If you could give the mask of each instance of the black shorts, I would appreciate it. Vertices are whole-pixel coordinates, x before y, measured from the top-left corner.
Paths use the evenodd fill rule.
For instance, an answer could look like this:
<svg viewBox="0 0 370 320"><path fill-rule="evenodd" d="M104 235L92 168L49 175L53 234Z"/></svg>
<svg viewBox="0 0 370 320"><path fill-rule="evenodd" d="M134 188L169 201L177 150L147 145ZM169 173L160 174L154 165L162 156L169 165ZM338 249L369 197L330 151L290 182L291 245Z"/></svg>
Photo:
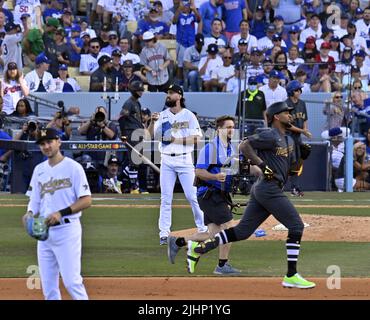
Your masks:
<svg viewBox="0 0 370 320"><path fill-rule="evenodd" d="M204 224L207 225L211 223L218 225L224 224L224 223L228 222L233 219L233 215L229 207L224 195L223 195L218 191L213 191L208 199L204 199L203 196L198 197L198 202L201 209L204 213Z"/></svg>

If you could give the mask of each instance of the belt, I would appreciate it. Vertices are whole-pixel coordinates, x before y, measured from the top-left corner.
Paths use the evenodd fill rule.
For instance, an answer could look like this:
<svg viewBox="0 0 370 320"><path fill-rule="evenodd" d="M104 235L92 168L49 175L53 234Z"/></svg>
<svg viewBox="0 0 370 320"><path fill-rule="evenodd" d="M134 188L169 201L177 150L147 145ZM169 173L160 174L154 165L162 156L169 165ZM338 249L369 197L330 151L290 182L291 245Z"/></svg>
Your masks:
<svg viewBox="0 0 370 320"><path fill-rule="evenodd" d="M164 153L164 155L170 156L173 157L178 156L187 155L187 153L182 153L178 154L174 153L168 154Z"/></svg>
<svg viewBox="0 0 370 320"><path fill-rule="evenodd" d="M71 223L70 219L66 218L63 219L64 223L62 224L67 224ZM52 227L61 225L60 221L59 223L58 221L57 223L52 226Z"/></svg>

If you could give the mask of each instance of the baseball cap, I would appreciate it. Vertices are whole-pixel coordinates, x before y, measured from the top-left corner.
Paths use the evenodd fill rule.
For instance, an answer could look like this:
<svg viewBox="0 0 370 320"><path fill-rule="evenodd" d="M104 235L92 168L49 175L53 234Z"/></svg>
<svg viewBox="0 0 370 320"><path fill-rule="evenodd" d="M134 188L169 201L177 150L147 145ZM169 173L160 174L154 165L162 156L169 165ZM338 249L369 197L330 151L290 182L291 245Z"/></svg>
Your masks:
<svg viewBox="0 0 370 320"><path fill-rule="evenodd" d="M60 25L60 23L58 19L54 18L49 18L47 21L47 26L52 26L56 28L58 28Z"/></svg>
<svg viewBox="0 0 370 320"><path fill-rule="evenodd" d="M350 47L344 47L343 51L352 51L352 48Z"/></svg>
<svg viewBox="0 0 370 320"><path fill-rule="evenodd" d="M259 5L256 7L256 11L264 11L263 7L260 5Z"/></svg>
<svg viewBox="0 0 370 320"><path fill-rule="evenodd" d="M141 113L146 114L144 115L149 115L150 117L151 113L151 112L149 108L144 107L144 108L141 109Z"/></svg>
<svg viewBox="0 0 370 320"><path fill-rule="evenodd" d="M14 62L9 62L7 66L7 70L14 70L18 69L17 64Z"/></svg>
<svg viewBox="0 0 370 320"><path fill-rule="evenodd" d="M112 155L108 160L108 165L111 164L115 164L119 165L119 161L117 157L114 155Z"/></svg>
<svg viewBox="0 0 370 320"><path fill-rule="evenodd" d="M253 76L250 76L248 79L248 85L258 84L257 83L257 77Z"/></svg>
<svg viewBox="0 0 370 320"><path fill-rule="evenodd" d="M275 32L276 30L276 26L273 24L271 24L267 26L266 32Z"/></svg>
<svg viewBox="0 0 370 320"><path fill-rule="evenodd" d="M153 6L149 8L149 12L158 12L158 9L154 6Z"/></svg>
<svg viewBox="0 0 370 320"><path fill-rule="evenodd" d="M110 31L111 29L109 25L110 24L103 24L102 29L101 27L101 31L106 32Z"/></svg>
<svg viewBox="0 0 370 320"><path fill-rule="evenodd" d="M361 72L360 68L357 66L352 66L351 69L352 74L354 72Z"/></svg>
<svg viewBox="0 0 370 320"><path fill-rule="evenodd" d="M364 52L361 48L360 50L356 50L354 54L354 56L356 56L365 57L366 55L365 50Z"/></svg>
<svg viewBox="0 0 370 320"><path fill-rule="evenodd" d="M284 21L284 18L280 15L278 15L274 17L274 21L277 20Z"/></svg>
<svg viewBox="0 0 370 320"><path fill-rule="evenodd" d="M81 27L78 25L73 25L71 29L71 32L81 32Z"/></svg>
<svg viewBox="0 0 370 320"><path fill-rule="evenodd" d="M51 61L48 59L44 52L41 53L37 56L35 60L35 64L38 65L44 63L50 64Z"/></svg>
<svg viewBox="0 0 370 320"><path fill-rule="evenodd" d="M133 67L133 63L132 60L128 60L130 59L126 60L125 60L122 65L124 69L125 68Z"/></svg>
<svg viewBox="0 0 370 320"><path fill-rule="evenodd" d="M341 19L349 19L349 15L346 13L342 13L341 15Z"/></svg>
<svg viewBox="0 0 370 320"><path fill-rule="evenodd" d="M144 31L143 37L143 41L148 41L154 39L155 35L150 31L146 31L145 33Z"/></svg>
<svg viewBox="0 0 370 320"><path fill-rule="evenodd" d="M251 55L255 54L260 55L260 53L261 53L257 47L253 47L251 50L251 54L250 52Z"/></svg>
<svg viewBox="0 0 370 320"><path fill-rule="evenodd" d="M52 128L45 128L47 129L42 129L38 132L36 142L36 144L40 144L42 141L46 140L59 139L59 136L56 130Z"/></svg>
<svg viewBox="0 0 370 320"><path fill-rule="evenodd" d="M207 52L211 54L217 54L218 52L218 46L216 44L212 43L208 45Z"/></svg>
<svg viewBox="0 0 370 320"><path fill-rule="evenodd" d="M358 14L362 14L365 12L361 9L363 8L357 7L355 13Z"/></svg>
<svg viewBox="0 0 370 320"><path fill-rule="evenodd" d="M4 28L6 32L11 32L9 31L15 30L20 27L20 26L11 21L12 22L8 22L4 27Z"/></svg>
<svg viewBox="0 0 370 320"><path fill-rule="evenodd" d="M268 63L273 63L272 59L269 57L267 57L263 60L263 64Z"/></svg>
<svg viewBox="0 0 370 320"><path fill-rule="evenodd" d="M314 14L315 12L314 8L311 6L307 6L306 5L305 10L306 15L310 14Z"/></svg>
<svg viewBox="0 0 370 320"><path fill-rule="evenodd" d="M105 55L101 56L98 60L98 62L99 66L103 66L103 65L112 61L111 57L107 56L108 55Z"/></svg>
<svg viewBox="0 0 370 320"><path fill-rule="evenodd" d="M272 70L269 75L269 78L275 77L273 78L279 78L280 80L280 73L276 70Z"/></svg>
<svg viewBox="0 0 370 320"><path fill-rule="evenodd" d="M59 66L59 70L66 70L64 71L68 70L68 66L65 64L60 64Z"/></svg>
<svg viewBox="0 0 370 320"><path fill-rule="evenodd" d="M272 41L281 41L282 39L280 35L278 34L274 34L272 37Z"/></svg>
<svg viewBox="0 0 370 320"><path fill-rule="evenodd" d="M82 38L86 36L90 37L90 34L87 32L85 31L80 34L80 38Z"/></svg>
<svg viewBox="0 0 370 320"><path fill-rule="evenodd" d="M340 40L338 36L334 35L333 35L330 40L331 41L340 42Z"/></svg>
<svg viewBox="0 0 370 320"><path fill-rule="evenodd" d="M295 25L291 26L291 27L289 31L289 33L292 33L297 32L297 34L300 30L299 26Z"/></svg>
<svg viewBox="0 0 370 320"><path fill-rule="evenodd" d="M177 93L181 95L182 97L183 95L183 91L182 87L178 86L180 85L173 84L171 85L170 85L167 91L168 93L168 91L172 91Z"/></svg>
<svg viewBox="0 0 370 320"><path fill-rule="evenodd" d="M197 33L195 36L195 41L200 44L204 44L204 35L200 33Z"/></svg>
<svg viewBox="0 0 370 320"><path fill-rule="evenodd" d="M246 39L242 38L240 38L238 42L238 45L247 45L248 43L248 41Z"/></svg>
<svg viewBox="0 0 370 320"><path fill-rule="evenodd" d="M114 49L111 54L113 56L122 56L122 54L120 50L118 49Z"/></svg>
<svg viewBox="0 0 370 320"><path fill-rule="evenodd" d="M118 35L116 31L112 30L108 32L108 37L109 37L113 36L118 37Z"/></svg>
<svg viewBox="0 0 370 320"><path fill-rule="evenodd" d="M331 49L331 46L329 42L323 42L320 47L322 49Z"/></svg>

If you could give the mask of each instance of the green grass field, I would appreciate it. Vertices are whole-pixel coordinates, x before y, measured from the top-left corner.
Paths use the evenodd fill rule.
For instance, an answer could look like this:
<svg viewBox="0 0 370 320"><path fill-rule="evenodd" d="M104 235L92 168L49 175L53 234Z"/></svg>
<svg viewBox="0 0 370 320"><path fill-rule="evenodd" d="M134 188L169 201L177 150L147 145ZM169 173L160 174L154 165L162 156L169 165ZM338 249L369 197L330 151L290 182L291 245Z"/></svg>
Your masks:
<svg viewBox="0 0 370 320"><path fill-rule="evenodd" d="M159 246L157 221L159 213L159 208L91 208L83 214L83 276L187 276L185 265L185 251L179 253L176 265L170 265L167 260L166 247ZM2 222L0 226L0 277L27 277L26 270L28 266L37 264L36 255L36 242L25 233L21 224L21 218L26 208L27 200L23 195L0 195L0 213ZM343 276L348 277L369 277L370 244L363 242L306 242L302 246L299 270L306 276L327 276L327 266L339 265ZM244 276L281 276L285 271L286 262L284 241L253 241L253 237L249 240L235 243L231 252L231 260L233 265L243 270ZM354 206L351 208L299 208L300 213L314 214L370 216L370 198L368 193L318 193L306 193L304 198L292 199L296 205L336 205ZM121 197L95 195L93 204L159 204L159 194L151 194L145 197L128 195ZM173 230L187 229L194 226L190 209L176 207L173 211ZM217 261L217 251L201 258L196 274L203 276L211 275ZM176 194L174 204L187 204L182 194ZM360 204L365 208L355 208Z"/></svg>

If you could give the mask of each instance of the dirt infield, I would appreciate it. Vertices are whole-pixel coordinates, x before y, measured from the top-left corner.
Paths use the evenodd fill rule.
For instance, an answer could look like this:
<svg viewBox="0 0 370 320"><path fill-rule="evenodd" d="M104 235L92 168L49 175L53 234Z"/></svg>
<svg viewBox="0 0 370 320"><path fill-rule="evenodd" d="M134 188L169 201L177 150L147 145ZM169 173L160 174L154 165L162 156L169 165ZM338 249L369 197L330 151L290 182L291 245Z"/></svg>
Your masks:
<svg viewBox="0 0 370 320"><path fill-rule="evenodd" d="M263 300L288 299L311 300L349 300L354 299L359 300L370 299L370 278L345 278L340 281L341 289L327 289L327 279L323 278L309 279L316 282L317 288L305 290L299 289L287 289L282 287L280 283L283 278L263 278L229 277L225 278L213 277L171 277L137 278L131 277L129 278L86 278L85 283L90 299L95 300L248 300L252 299ZM41 290L30 290L26 288L26 279L0 279L0 300L6 299L17 300L21 299L32 300L43 299ZM63 299L69 299L68 293L63 289Z"/></svg>

